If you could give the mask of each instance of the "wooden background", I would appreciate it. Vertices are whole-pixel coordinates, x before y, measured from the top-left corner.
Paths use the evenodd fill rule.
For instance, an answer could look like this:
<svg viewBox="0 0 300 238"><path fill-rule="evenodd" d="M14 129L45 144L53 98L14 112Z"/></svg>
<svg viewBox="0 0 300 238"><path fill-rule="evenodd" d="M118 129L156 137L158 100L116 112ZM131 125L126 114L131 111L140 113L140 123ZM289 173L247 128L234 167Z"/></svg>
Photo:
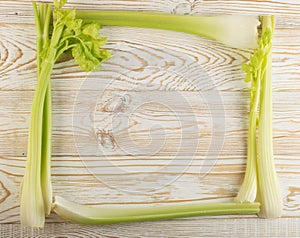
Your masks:
<svg viewBox="0 0 300 238"><path fill-rule="evenodd" d="M102 71L86 75L68 58L62 58L56 65L52 76L53 104L53 182L54 193L84 204L95 205L124 206L158 204L182 204L189 202L229 201L235 196L241 184L245 167L247 128L248 96L247 86L243 81L244 74L240 69L241 63L247 60L250 51L233 49L212 41L181 33L124 27L106 27L100 32L108 38L107 47L115 56L104 64ZM83 9L108 9L163 12L167 13L204 15L227 14L275 14L277 18L273 55L274 95L274 141L276 165L282 186L284 210L282 219L264 220L251 216L224 216L209 218L193 218L168 221L93 227L65 223L53 214L49 219L45 229L40 231L22 230L19 225L19 189L24 171L29 120L32 99L36 81L35 46L35 28L30 0L0 1L0 211L0 237L7 237L149 237L198 237L203 236L232 237L268 237L300 236L300 122L300 4L292 0L255 1L183 0L84 0L70 0L68 6ZM218 131L216 138L222 138L222 124L225 128L223 148L219 152L214 145L210 147L213 128ZM206 91L220 96L222 102L206 100ZM211 110L217 111L217 122L214 126Z"/></svg>

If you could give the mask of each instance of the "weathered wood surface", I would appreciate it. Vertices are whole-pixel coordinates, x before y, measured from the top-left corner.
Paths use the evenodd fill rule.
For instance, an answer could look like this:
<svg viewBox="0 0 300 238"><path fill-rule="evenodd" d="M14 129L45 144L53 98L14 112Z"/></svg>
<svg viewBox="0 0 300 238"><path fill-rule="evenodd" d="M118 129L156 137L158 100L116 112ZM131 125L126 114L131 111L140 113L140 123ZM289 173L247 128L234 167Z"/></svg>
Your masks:
<svg viewBox="0 0 300 238"><path fill-rule="evenodd" d="M114 57L105 63L102 71L86 75L69 58L63 58L56 65L52 76L53 94L53 179L54 192L78 202L93 205L136 205L204 201L226 201L234 197L241 183L245 166L247 127L248 97L247 85L243 81L244 75L239 66L248 59L249 51L233 49L212 41L186 34L156 30L121 27L105 27L101 31L108 39L107 47L114 52ZM93 236L114 237L140 237L210 236L254 236L299 236L300 200L300 94L300 4L293 0L279 1L189 1L179 0L117 1L75 0L68 5L84 9L90 8L164 12L183 14L276 14L277 20L273 54L274 90L274 142L276 163L283 190L284 218L273 221L258 220L251 216L247 219L235 217L212 219L195 218L161 222L99 227L86 227L67 224L49 225L40 236L54 234L71 237ZM32 98L35 86L35 30L30 0L0 2L0 191L0 223L16 223L19 219L19 189L25 165L27 137ZM18 224L1 225L0 237L30 237L33 233L21 232ZM225 137L221 151L210 145L214 126L217 126L217 138ZM221 100L207 101L207 93L219 96ZM48 222L63 222L53 215ZM212 112L216 112L217 124L212 121Z"/></svg>
<svg viewBox="0 0 300 238"><path fill-rule="evenodd" d="M50 223L46 224L46 229L38 231L27 229L21 229L19 224L0 224L0 229L5 237L70 237L74 238L83 237L103 237L107 238L114 237L130 237L139 238L146 237L153 238L176 237L231 237L235 234L239 234L235 237L271 237L265 234L272 234L272 237L298 237L300 232L298 223L300 222L299 218L289 218L264 221L264 220L252 218L248 219L241 218L229 219L210 219L206 218L205 220L188 218L190 219L179 219L171 221L166 221L129 224L124 224L116 226L102 226L99 230L92 226L86 226L61 223ZM235 233L234 231L239 231L239 233Z"/></svg>

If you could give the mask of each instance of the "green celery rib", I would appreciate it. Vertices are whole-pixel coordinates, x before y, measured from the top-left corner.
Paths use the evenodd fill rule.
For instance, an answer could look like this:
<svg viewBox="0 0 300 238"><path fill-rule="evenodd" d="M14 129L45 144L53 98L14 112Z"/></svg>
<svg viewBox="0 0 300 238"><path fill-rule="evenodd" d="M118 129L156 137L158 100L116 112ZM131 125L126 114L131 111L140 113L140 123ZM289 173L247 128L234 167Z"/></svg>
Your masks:
<svg viewBox="0 0 300 238"><path fill-rule="evenodd" d="M27 157L26 168L24 177L22 182L20 198L20 217L22 226L43 227L45 219L44 211L45 211L42 192L41 177L41 158L39 157L41 154L41 147L35 147L35 143L40 143L42 134L42 122L36 125L32 119L30 123ZM37 37L36 43L37 47L37 66L38 70L37 73L38 79L40 78L41 60L41 56L40 54L42 50L44 41L43 40L43 18L41 15L44 11L45 4L40 4L38 8L36 3L33 3L33 7L35 18ZM32 109L31 118L35 117L34 116L34 106ZM38 156L34 156L37 154Z"/></svg>
<svg viewBox="0 0 300 238"><path fill-rule="evenodd" d="M130 207L132 208L108 208L90 207L72 202L56 195L53 207L54 212L64 219L77 223L94 225L105 224L109 224L129 222L136 222L156 220L179 218L187 217L200 216L216 215L233 214L252 213L254 214L259 212L260 203L215 203L197 204L166 206Z"/></svg>
<svg viewBox="0 0 300 238"><path fill-rule="evenodd" d="M250 202L255 199L261 203L260 217L269 218L275 218L280 216L282 211L282 196L279 181L276 172L273 153L272 116L272 40L274 32L274 16L264 16L261 18L262 26L262 34L259 42L259 46L250 58L250 63L246 65L244 69L247 72L246 81L252 81L251 90L251 96L250 105L251 105L249 122L250 120L248 142L248 156L246 173L244 181L236 199L239 202L247 201ZM257 186L257 190L253 189Z"/></svg>
<svg viewBox="0 0 300 238"><path fill-rule="evenodd" d="M255 17L247 16L225 15L227 16L200 16L178 15L148 12L120 11L82 11L78 10L75 16L88 21L95 21L102 25L113 26L126 26L146 28L152 28L164 30L169 30L187 33L196 35L219 41L232 47L241 48L253 48L257 46L257 26L259 25L259 21Z"/></svg>
<svg viewBox="0 0 300 238"><path fill-rule="evenodd" d="M52 141L52 107L51 84L49 80L49 82L45 97L43 112L42 140L41 167L41 179L42 191L44 203L45 214L49 215L51 211L52 199L52 194L51 171L51 163ZM43 48L48 47L49 41L49 32L50 24L52 9L50 4L41 4L41 9L44 9L43 14L41 14L41 18L43 21L43 36L42 34L43 42ZM39 80L44 76L40 74L41 69L38 66L38 76ZM40 53L43 49L36 48ZM40 56L39 61L42 60Z"/></svg>
<svg viewBox="0 0 300 238"><path fill-rule="evenodd" d="M44 198L42 192L41 174L42 166L41 158L42 146L42 137L43 115L44 99L48 84L50 80L50 76L54 63L42 63L41 75L44 75L42 79L38 82L34 97L31 116L29 139L28 148L28 158L26 164L26 168L22 186L21 197L21 221L23 226L43 227L44 223L45 215L45 211Z"/></svg>
<svg viewBox="0 0 300 238"><path fill-rule="evenodd" d="M255 201L257 193L257 174L256 169L257 167L256 162L257 156L256 135L257 125L256 127L257 121L257 112L253 111L254 112L250 112L249 122L248 137L247 158L247 162L245 175L243 183L241 187L235 200L238 202L251 202Z"/></svg>
<svg viewBox="0 0 300 238"><path fill-rule="evenodd" d="M258 150L257 167L258 173L259 195L259 200L262 204L261 209L260 216L267 218L275 218L281 216L282 208L282 196L279 182L275 167L273 152L272 117L272 47L266 58L266 62L264 62L266 69L263 75L262 82L262 86L260 106L260 116L258 128ZM271 30L271 37L273 36L274 26L274 16L264 16L262 19L262 35L267 29Z"/></svg>
<svg viewBox="0 0 300 238"><path fill-rule="evenodd" d="M28 147L28 151L25 174L21 188L21 198L20 213L22 226L43 227L45 219L45 214L50 213L52 200L50 165L51 153L51 127L47 127L51 121L51 111L49 114L49 109L51 109L50 76L57 56L57 46L63 30L63 25L54 27L52 39L50 45L46 48L47 50L43 56L45 60L41 60L40 50L44 43L45 38L41 37L38 37L37 45L38 49L38 81L33 100L30 123ZM41 17L38 12L37 5L33 3L36 22L38 35L43 33ZM41 11L51 14L50 9L45 9ZM45 110L45 104L50 106L50 108ZM43 131L46 126L47 130Z"/></svg>
<svg viewBox="0 0 300 238"><path fill-rule="evenodd" d="M52 194L51 171L51 165L52 131L52 107L51 86L49 81L46 93L43 111L42 143L41 166L41 179L42 191L44 203L45 214L48 215L51 213L52 198Z"/></svg>
<svg viewBox="0 0 300 238"><path fill-rule="evenodd" d="M76 12L76 16L80 18L94 21L98 21L102 25L128 26L152 28L169 30L182 32L199 35L210 38L214 36L209 35L209 26L213 23L214 17L203 17L199 16L195 17L191 16L173 15L167 14L142 12L108 11L78 11ZM199 21L199 27L195 29L194 24L197 18Z"/></svg>
<svg viewBox="0 0 300 238"><path fill-rule="evenodd" d="M244 180L242 185L235 200L238 202L251 202L255 201L257 194L257 187L258 189L257 182L257 122L259 118L259 112L261 85L261 68L257 73L257 77L253 83L252 81L252 86L255 90L251 92L250 103L249 126L248 130L247 161L246 170Z"/></svg>

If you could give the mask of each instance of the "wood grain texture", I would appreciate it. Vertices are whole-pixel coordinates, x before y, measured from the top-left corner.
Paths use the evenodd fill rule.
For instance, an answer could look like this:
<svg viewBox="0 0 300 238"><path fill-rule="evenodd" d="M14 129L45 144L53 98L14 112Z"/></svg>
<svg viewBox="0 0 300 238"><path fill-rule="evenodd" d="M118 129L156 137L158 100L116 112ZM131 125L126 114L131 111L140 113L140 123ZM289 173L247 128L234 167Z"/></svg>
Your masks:
<svg viewBox="0 0 300 238"><path fill-rule="evenodd" d="M247 61L250 51L233 49L213 41L190 35L174 32L124 27L104 27L100 32L109 39L106 47L114 53L114 57L104 63L101 71L89 74L83 73L69 57L63 57L56 65L52 75L53 103L53 179L54 193L91 206L142 206L152 204L168 204L192 202L229 201L235 196L241 184L245 167L248 102L248 85L243 82L244 73L240 69L240 65ZM32 98L36 83L35 44L35 30L30 0L10 0L0 2L0 224L0 237L195 237L206 236L269 237L299 237L300 196L300 79L300 4L293 0L257 1L223 1L147 0L143 1L125 0L102 1L98 0L70 0L68 6L84 9L107 9L163 12L177 14L199 14L204 15L227 14L275 14L277 18L273 55L274 97L274 141L276 165L283 190L284 218L270 221L258 219L254 216L223 216L213 219L199 218L147 223L96 227L67 224L54 215L49 218L46 229L39 232L19 229L19 189L23 174L26 157L28 128ZM224 141L220 152L212 138L222 138L224 135ZM218 133L212 137L214 127Z"/></svg>
<svg viewBox="0 0 300 238"><path fill-rule="evenodd" d="M237 219L224 219L220 218L208 219L194 218L192 219L181 219L169 221L152 222L148 222L132 224L124 224L116 226L110 226L108 225L99 227L91 226L83 226L65 223L50 223L46 225L46 229L38 231L37 230L23 229L17 224L0 224L0 229L4 237L10 238L15 237L22 237L26 238L35 237L49 237L53 238L66 237L76 238L81 237L102 237L106 238L117 237L132 237L136 238L145 237L153 238L170 237L231 237L234 231L238 231L238 237L299 237L300 234L299 225L300 220L295 218L291 219L270 220L250 219L245 219L241 218Z"/></svg>
<svg viewBox="0 0 300 238"><path fill-rule="evenodd" d="M248 92L221 92L223 110L216 110L219 114L214 125L211 120L211 109L221 107L217 104L207 105L199 92L174 92L166 91L132 92L128 91L122 92L116 90L106 92L97 99L100 92L96 91L82 92L84 98L80 101L76 96L78 91L53 91L53 156L75 155L88 156L96 154L100 156L115 155L149 156L153 155L176 156L207 156L214 128L218 126L222 129L216 129L219 134L215 136L224 142L220 156L245 156L247 133ZM0 96L0 102L2 123L0 127L0 146L2 155L13 156L26 156L26 147L29 121L33 91L3 91ZM293 156L298 151L300 138L299 109L300 94L296 92L291 93L281 92L276 92L274 96L274 136L275 154L279 156ZM131 96L130 103L118 104L125 97ZM212 147L212 152L219 148ZM160 98L154 102L153 98ZM153 149L151 143L156 145ZM10 101L5 100L9 97Z"/></svg>
<svg viewBox="0 0 300 238"><path fill-rule="evenodd" d="M114 57L105 63L102 71L92 74L93 78L98 78L104 86L116 78L119 80L113 83L117 89L129 90L134 86L146 86L149 82L147 77L138 81L133 78L121 78L122 74L148 67L153 68L157 67L162 68L166 71L172 71L182 74L194 66L196 74L202 69L211 77L218 90L232 91L247 90L248 85L243 82L244 75L240 69L240 65L247 60L250 52L230 48L213 41L186 34L166 31L120 27L107 27L102 30L102 34L108 37L108 43L106 47L113 51ZM35 30L34 25L15 24L3 24L0 29L1 74L0 90L34 90L35 84ZM274 63L274 91L289 90L299 90L300 84L297 75L297 70L300 63L300 28L294 29L277 29L275 36L273 57ZM52 82L55 90L78 90L82 83L87 77L69 58L63 58L55 67L52 78ZM159 78L151 82L160 90L182 90L195 91L196 87L177 76L168 81L168 77L164 79ZM94 90L94 85L90 88L84 88L88 90ZM201 77L201 86L205 84ZM20 76L23 80L18 80Z"/></svg>

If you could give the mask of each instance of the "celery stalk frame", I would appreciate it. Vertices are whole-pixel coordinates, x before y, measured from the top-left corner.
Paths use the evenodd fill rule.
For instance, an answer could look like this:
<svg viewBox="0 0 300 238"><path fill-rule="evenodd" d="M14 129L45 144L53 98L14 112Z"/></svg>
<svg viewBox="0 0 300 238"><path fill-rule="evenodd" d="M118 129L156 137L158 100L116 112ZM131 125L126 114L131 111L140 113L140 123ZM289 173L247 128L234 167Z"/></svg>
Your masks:
<svg viewBox="0 0 300 238"><path fill-rule="evenodd" d="M21 217L22 225L26 225L36 227L43 227L46 215L50 213L52 200L51 173L50 169L51 155L51 94L50 75L59 54L57 46L63 31L63 27L59 25L54 27L51 42L48 37L50 21L51 5L43 3L39 3L39 12L36 3L33 3L37 30L37 69L38 83L34 98L32 109L29 140L28 147L28 155L29 159L26 164L26 170L21 190ZM193 204L170 206L163 206L140 208L126 208L122 209L108 208L91 208L71 202L59 197L55 197L55 201L53 205L53 210L59 215L69 220L87 224L106 224L126 222L168 219L172 218L193 216L244 213L255 213L259 212L260 203L225 203ZM167 15L168 14L143 13L144 21L137 21L141 14L130 12L128 13L112 11L110 12L102 12L102 17L101 22L105 25L121 25L156 28L183 32L203 36L211 39L215 39L229 45L234 45L234 43L224 39L224 29L213 22L223 23L221 16L213 17L199 17ZM84 17L88 20L95 21L94 15L90 12L78 11L77 16ZM248 21L256 28L257 24L256 20L249 17L243 17ZM41 49L49 46L49 49L44 56L40 54ZM232 21L232 17L224 17L225 22ZM249 41L252 48L256 43L253 39ZM194 28L195 20L199 23L199 28ZM243 47L241 42L234 42L239 47ZM59 4L63 4L67 1L63 0ZM170 20L177 24L171 24L169 20ZM218 30L216 35L213 29ZM255 32L254 28L249 30ZM58 5L58 0L54 2Z"/></svg>

